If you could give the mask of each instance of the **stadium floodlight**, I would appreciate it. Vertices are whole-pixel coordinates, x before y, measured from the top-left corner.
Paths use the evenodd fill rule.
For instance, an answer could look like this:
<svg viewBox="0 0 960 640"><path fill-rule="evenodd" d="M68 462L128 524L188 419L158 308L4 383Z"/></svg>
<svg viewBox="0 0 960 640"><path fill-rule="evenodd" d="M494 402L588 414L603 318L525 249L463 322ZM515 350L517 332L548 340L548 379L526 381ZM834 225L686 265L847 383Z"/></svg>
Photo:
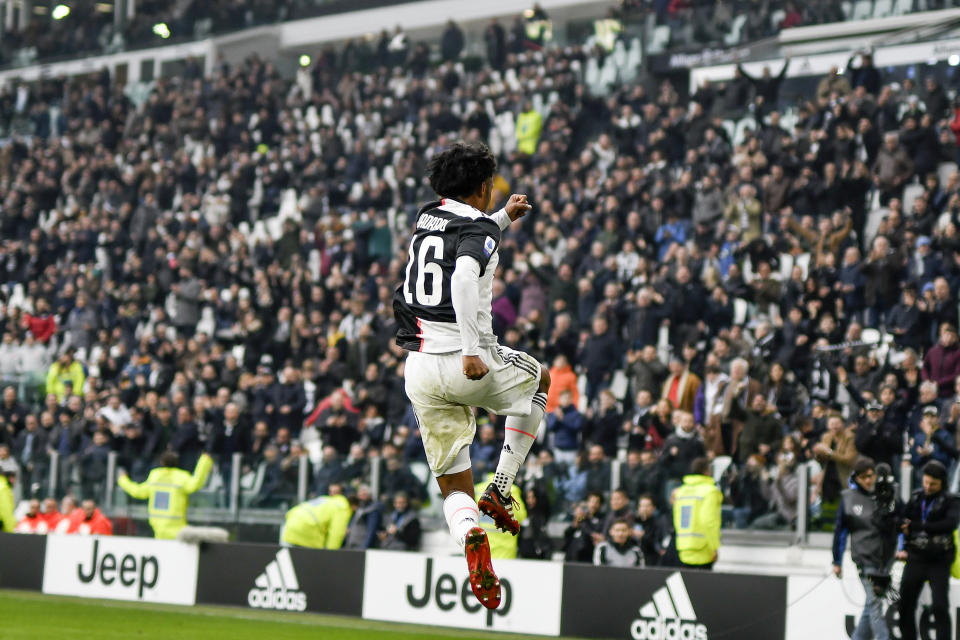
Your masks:
<svg viewBox="0 0 960 640"><path fill-rule="evenodd" d="M960 65L960 55L956 54L948 56L948 64L951 66L956 66Z"/></svg>
<svg viewBox="0 0 960 640"><path fill-rule="evenodd" d="M299 57L299 63L301 67L309 67L311 63L311 58L308 54L304 54Z"/></svg>
<svg viewBox="0 0 960 640"><path fill-rule="evenodd" d="M54 20L61 20L67 17L71 12L70 6L63 4L59 4L54 7L52 11L51 16Z"/></svg>
<svg viewBox="0 0 960 640"><path fill-rule="evenodd" d="M153 33L163 39L167 39L170 37L171 33L168 26L163 22L159 22L154 25L152 29Z"/></svg>

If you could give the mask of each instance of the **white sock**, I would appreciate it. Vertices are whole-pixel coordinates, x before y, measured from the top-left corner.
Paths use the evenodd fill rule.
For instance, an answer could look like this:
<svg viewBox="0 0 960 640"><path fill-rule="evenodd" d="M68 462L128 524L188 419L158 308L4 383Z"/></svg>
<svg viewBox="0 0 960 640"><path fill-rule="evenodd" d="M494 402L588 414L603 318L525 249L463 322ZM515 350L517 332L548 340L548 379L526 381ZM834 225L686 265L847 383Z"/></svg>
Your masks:
<svg viewBox="0 0 960 640"><path fill-rule="evenodd" d="M463 548L465 536L471 528L478 526L479 518L479 511L478 506L474 498L460 491L454 491L445 498L443 505L444 514L451 534L459 546Z"/></svg>
<svg viewBox="0 0 960 640"><path fill-rule="evenodd" d="M532 399L531 413L524 417L509 416L506 420L505 427L505 438L494 479L494 483L505 498L509 499L511 488L517 474L532 446L536 438L539 427L545 413L546 393L537 392Z"/></svg>

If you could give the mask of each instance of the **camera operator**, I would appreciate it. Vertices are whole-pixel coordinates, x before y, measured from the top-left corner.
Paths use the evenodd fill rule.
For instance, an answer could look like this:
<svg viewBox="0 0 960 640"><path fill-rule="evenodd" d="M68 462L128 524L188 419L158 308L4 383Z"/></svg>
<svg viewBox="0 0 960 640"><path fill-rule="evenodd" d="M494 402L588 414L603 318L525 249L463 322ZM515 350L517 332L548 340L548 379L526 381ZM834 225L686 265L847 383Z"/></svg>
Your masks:
<svg viewBox="0 0 960 640"><path fill-rule="evenodd" d="M902 640L917 640L916 613L917 602L924 583L929 581L932 595L932 609L937 640L946 640L950 638L949 596L948 592L951 565L956 553L953 535L960 521L960 505L955 497L946 492L947 470L939 461L930 461L922 469L922 488L914 492L904 510L901 528L904 535L904 551L899 556L907 559L901 583L899 609Z"/></svg>
<svg viewBox="0 0 960 640"><path fill-rule="evenodd" d="M852 636L852 640L889 640L889 633L883 612L883 597L890 582L889 574L896 550L898 506L890 466L882 464L876 467L872 459L861 457L856 461L851 478L851 486L842 492L838 506L833 545L833 573L840 578L842 574L842 559L847 536L851 539L851 554L866 594L866 603L858 624Z"/></svg>

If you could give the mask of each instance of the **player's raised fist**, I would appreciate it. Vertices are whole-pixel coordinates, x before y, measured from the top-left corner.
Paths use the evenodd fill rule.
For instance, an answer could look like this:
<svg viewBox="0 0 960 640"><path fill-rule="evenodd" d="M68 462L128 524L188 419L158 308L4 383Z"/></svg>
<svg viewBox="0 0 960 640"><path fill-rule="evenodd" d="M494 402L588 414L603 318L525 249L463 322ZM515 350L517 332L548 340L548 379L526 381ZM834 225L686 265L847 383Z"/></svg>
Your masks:
<svg viewBox="0 0 960 640"><path fill-rule="evenodd" d="M464 376L471 380L481 380L489 371L488 367L483 362L479 356L462 356Z"/></svg>
<svg viewBox="0 0 960 640"><path fill-rule="evenodd" d="M533 208L527 201L527 196L524 194L512 194L505 205L505 209L512 222L514 221L524 216L525 214Z"/></svg>

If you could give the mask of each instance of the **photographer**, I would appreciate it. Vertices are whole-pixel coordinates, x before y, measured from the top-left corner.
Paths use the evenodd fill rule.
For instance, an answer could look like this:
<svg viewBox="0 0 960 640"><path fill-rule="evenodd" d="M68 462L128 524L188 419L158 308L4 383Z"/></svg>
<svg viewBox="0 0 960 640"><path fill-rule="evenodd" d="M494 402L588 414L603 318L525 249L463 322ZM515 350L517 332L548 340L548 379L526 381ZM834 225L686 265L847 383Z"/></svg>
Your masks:
<svg viewBox="0 0 960 640"><path fill-rule="evenodd" d="M851 487L842 492L838 506L833 545L833 573L840 578L842 574L842 558L848 534L851 542L851 553L866 594L866 603L858 624L852 636L852 640L865 640L872 637L878 640L888 640L889 634L883 611L883 597L890 582L889 575L896 547L896 511L895 490L889 466L882 463L879 468L882 481L878 482L878 470L872 459L860 457L854 464Z"/></svg>
<svg viewBox="0 0 960 640"><path fill-rule="evenodd" d="M914 492L904 510L901 528L904 535L904 551L897 555L907 559L900 588L901 596L899 606L901 637L905 640L917 640L916 609L919 596L925 581L930 583L936 640L947 640L951 637L948 594L951 565L956 553L953 535L960 521L960 507L955 497L946 492L947 470L940 462L930 461L923 467L922 488Z"/></svg>

